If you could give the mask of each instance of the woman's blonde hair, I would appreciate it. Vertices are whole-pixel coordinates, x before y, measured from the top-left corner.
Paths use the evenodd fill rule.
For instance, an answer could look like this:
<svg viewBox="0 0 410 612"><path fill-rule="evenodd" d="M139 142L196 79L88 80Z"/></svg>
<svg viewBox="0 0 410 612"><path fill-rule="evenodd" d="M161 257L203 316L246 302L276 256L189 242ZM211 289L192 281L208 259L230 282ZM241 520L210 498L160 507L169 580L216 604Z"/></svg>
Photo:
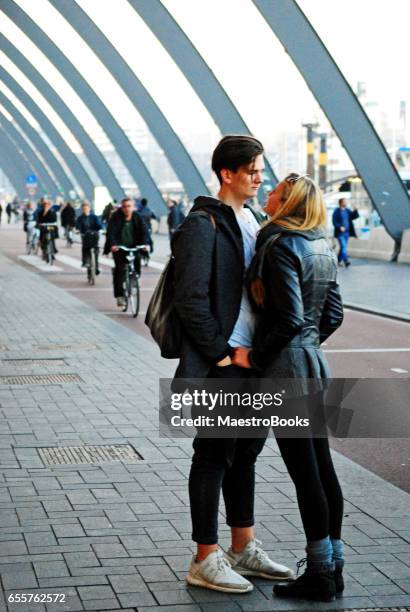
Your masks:
<svg viewBox="0 0 410 612"><path fill-rule="evenodd" d="M309 230L321 226L325 226L327 214L326 209L321 191L319 187L312 179L307 176L291 173L281 182L285 184L283 195L283 204L271 218L268 222L290 230Z"/></svg>

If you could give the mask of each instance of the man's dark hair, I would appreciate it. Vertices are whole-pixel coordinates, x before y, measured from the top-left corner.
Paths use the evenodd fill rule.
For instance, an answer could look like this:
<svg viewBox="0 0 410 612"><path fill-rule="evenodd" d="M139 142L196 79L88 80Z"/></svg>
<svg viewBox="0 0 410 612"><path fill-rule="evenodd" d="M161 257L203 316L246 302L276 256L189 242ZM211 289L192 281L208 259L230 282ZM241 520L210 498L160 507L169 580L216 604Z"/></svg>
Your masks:
<svg viewBox="0 0 410 612"><path fill-rule="evenodd" d="M148 203L146 198L142 198L141 201L141 206L143 207L147 206L147 202Z"/></svg>
<svg viewBox="0 0 410 612"><path fill-rule="evenodd" d="M122 197L121 204L121 205L126 202L128 201L132 201L132 198L128 197L124 197L123 199Z"/></svg>
<svg viewBox="0 0 410 612"><path fill-rule="evenodd" d="M212 160L212 170L215 172L220 183L222 183L221 170L226 169L236 172L242 166L247 165L253 162L257 156L263 154L264 150L261 142L255 138L249 135L226 135L220 141L213 153Z"/></svg>

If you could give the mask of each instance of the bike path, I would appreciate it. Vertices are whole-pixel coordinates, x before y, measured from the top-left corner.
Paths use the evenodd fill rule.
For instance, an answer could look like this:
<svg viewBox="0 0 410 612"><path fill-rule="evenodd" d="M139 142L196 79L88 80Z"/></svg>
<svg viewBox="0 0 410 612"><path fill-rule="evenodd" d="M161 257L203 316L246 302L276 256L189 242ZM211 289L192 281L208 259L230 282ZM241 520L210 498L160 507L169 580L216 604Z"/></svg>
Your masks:
<svg viewBox="0 0 410 612"><path fill-rule="evenodd" d="M0 376L70 374L81 378L75 382L52 384L3 384L8 381L0 377L0 528L0 572L4 595L0 610L124 610L180 612L202 611L331 610L410 606L410 556L409 495L340 455L334 454L346 497L344 538L347 550L346 597L331 604L303 604L272 599L270 582L256 579L254 592L244 596L220 594L185 586L184 578L192 553L187 485L191 454L191 441L159 438L157 430L157 378L172 375L174 364L161 359L154 345L37 275L0 256ZM304 555L304 541L294 490L273 440L269 440L257 465L256 514L258 535L275 559L294 566ZM144 458L139 461L45 466L38 452L39 447L131 444ZM65 593L66 604L5 604L11 593ZM229 544L221 505L221 546Z"/></svg>

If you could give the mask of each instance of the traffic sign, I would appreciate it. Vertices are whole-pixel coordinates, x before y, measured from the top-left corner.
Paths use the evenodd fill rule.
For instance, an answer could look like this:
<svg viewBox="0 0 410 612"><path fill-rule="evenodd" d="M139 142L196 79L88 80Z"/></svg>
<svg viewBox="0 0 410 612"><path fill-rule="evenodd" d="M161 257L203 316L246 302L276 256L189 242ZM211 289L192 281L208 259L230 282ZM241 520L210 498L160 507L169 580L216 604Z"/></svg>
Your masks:
<svg viewBox="0 0 410 612"><path fill-rule="evenodd" d="M37 177L35 174L31 174L26 177L26 185L37 185L38 181Z"/></svg>

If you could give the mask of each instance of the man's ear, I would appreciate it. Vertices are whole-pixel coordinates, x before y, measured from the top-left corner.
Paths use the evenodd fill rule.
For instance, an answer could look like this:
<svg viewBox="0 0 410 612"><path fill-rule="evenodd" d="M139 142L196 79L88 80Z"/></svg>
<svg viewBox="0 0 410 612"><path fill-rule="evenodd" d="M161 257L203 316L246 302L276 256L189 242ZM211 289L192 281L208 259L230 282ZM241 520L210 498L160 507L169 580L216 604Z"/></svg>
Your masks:
<svg viewBox="0 0 410 612"><path fill-rule="evenodd" d="M222 182L225 183L229 184L231 183L232 171L228 169L223 169L220 171L221 179L222 177Z"/></svg>

